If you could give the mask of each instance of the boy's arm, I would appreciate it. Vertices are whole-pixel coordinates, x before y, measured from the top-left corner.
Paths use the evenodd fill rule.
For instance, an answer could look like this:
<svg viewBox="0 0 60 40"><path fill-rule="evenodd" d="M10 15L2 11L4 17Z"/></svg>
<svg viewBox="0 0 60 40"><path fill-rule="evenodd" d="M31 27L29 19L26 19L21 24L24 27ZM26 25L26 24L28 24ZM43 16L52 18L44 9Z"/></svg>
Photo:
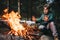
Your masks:
<svg viewBox="0 0 60 40"><path fill-rule="evenodd" d="M54 15L52 14L48 15L50 16L48 20L49 21L53 21L54 19Z"/></svg>
<svg viewBox="0 0 60 40"><path fill-rule="evenodd" d="M40 18L36 19L36 22L41 22L43 15L43 13Z"/></svg>

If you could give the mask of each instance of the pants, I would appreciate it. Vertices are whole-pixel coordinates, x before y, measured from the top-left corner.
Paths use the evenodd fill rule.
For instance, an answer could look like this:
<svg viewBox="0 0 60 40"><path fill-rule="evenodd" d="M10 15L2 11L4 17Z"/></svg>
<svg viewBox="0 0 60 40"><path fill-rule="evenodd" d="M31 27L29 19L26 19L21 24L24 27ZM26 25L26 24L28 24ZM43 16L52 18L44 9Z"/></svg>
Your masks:
<svg viewBox="0 0 60 40"><path fill-rule="evenodd" d="M59 35L57 33L57 31L55 27L54 22L50 22L49 24L48 22L47 29L51 28L49 29L52 31L52 35L55 36ZM40 24L39 29L43 29L44 27L45 26L41 25Z"/></svg>

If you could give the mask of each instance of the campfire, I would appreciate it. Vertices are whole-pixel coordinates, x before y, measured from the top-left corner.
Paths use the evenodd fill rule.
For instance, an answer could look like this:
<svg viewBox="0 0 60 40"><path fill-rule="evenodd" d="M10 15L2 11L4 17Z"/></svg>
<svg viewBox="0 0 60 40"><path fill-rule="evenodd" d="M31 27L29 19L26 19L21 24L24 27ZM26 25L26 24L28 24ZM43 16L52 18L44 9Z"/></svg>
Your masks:
<svg viewBox="0 0 60 40"><path fill-rule="evenodd" d="M10 26L11 30L14 30L15 31L14 35L18 35L18 31L20 34L20 36L21 34L22 36L21 31L24 30L26 29L22 26L23 25L19 23L20 21L19 17L20 19L20 15L18 15L17 11L16 13L13 11L9 12L11 13L4 13L6 14L2 15L2 19L5 20L6 20L7 24ZM6 12L7 9L3 10Z"/></svg>
<svg viewBox="0 0 60 40"><path fill-rule="evenodd" d="M8 9L3 10L5 13L1 17L2 20L4 20L11 29L8 33L8 34L11 34L16 36L21 36L21 37L24 37L26 39L29 38L29 40L32 40L32 38L34 38L33 36L31 36L31 34L34 35L36 33L37 34L39 31L37 31L38 29L36 28L36 26L33 28L30 25L27 25L27 23L24 23L22 24L20 22L21 15L20 16L18 12L11 11L10 13L8 13ZM35 32L36 31L36 32Z"/></svg>

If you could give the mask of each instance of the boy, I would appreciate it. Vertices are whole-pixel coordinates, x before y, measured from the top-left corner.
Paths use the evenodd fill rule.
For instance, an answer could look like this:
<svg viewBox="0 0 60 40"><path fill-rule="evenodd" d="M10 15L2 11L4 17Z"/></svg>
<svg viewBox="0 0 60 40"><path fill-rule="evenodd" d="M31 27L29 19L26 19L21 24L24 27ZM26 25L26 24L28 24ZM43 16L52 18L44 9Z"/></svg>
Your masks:
<svg viewBox="0 0 60 40"><path fill-rule="evenodd" d="M53 13L49 11L49 7L50 9L49 5L45 4L43 8L43 13L39 19L37 19L33 16L32 15L32 20L36 22L40 22L40 24L39 28L41 28L42 27L43 29L45 25L47 27L45 28L50 28L50 30L51 30L55 40L56 40L57 36L57 32L54 24L54 17ZM41 26L42 25L44 26Z"/></svg>

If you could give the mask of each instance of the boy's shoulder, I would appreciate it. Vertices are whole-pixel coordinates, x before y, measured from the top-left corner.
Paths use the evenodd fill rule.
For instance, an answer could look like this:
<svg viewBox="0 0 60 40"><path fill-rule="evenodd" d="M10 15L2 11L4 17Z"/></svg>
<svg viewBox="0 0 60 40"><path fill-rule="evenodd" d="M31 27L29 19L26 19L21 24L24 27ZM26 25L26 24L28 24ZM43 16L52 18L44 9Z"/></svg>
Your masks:
<svg viewBox="0 0 60 40"><path fill-rule="evenodd" d="M49 12L49 14L54 14L54 12Z"/></svg>
<svg viewBox="0 0 60 40"><path fill-rule="evenodd" d="M53 12L49 12L48 16L49 15L54 15L54 13Z"/></svg>

